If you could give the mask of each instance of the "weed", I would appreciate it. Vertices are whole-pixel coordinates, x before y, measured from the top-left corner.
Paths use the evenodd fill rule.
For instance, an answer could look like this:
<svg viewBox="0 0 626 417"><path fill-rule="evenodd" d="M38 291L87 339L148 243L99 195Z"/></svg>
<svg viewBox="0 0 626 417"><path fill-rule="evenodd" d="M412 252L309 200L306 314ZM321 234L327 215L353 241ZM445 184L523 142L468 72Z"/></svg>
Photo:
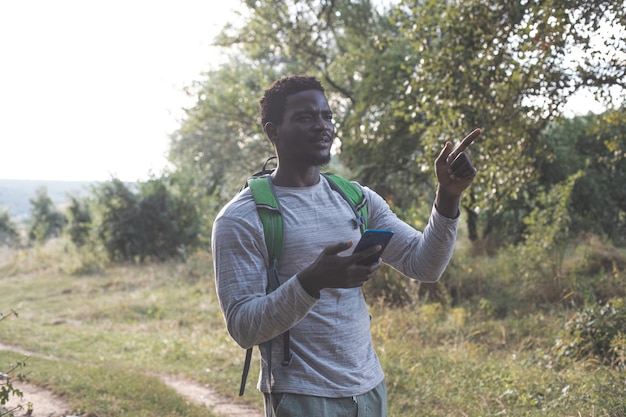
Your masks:
<svg viewBox="0 0 626 417"><path fill-rule="evenodd" d="M566 328L554 349L558 360L565 358L582 359L593 359L602 364L615 367L622 370L626 370L625 354L626 350L626 301L622 298L615 298L603 304L597 304L587 307L576 313L567 324Z"/></svg>

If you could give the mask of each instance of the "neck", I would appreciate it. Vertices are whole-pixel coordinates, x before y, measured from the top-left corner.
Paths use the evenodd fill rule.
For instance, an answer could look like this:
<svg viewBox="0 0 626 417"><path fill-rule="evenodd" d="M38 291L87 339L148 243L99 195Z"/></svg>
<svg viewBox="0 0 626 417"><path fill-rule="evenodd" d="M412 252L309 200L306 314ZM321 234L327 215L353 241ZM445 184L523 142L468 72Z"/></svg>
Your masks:
<svg viewBox="0 0 626 417"><path fill-rule="evenodd" d="M290 170L279 165L272 175L272 180L275 185L285 187L306 187L315 185L319 182L320 172L320 166L309 166L304 169Z"/></svg>

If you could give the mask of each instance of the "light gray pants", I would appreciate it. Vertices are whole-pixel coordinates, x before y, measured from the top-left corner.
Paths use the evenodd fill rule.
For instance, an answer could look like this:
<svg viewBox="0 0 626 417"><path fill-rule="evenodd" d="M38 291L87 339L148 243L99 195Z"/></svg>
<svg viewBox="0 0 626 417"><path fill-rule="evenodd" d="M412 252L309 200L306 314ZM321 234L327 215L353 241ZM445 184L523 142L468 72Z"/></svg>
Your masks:
<svg viewBox="0 0 626 417"><path fill-rule="evenodd" d="M333 398L285 393L264 394L265 400L265 409L266 417L381 417L386 417L386 402L387 396L385 382L383 381L377 387L366 393L355 397Z"/></svg>

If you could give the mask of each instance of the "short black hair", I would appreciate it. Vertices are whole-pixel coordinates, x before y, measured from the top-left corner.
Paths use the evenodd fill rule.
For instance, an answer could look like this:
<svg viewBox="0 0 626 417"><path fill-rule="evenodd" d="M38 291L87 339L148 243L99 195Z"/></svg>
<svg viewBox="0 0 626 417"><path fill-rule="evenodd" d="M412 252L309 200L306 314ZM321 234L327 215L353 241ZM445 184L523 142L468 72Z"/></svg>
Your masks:
<svg viewBox="0 0 626 417"><path fill-rule="evenodd" d="M281 123L285 109L287 97L302 91L311 90L317 90L325 93L323 86L316 78L311 76L294 75L284 77L277 80L266 90L263 96L260 100L259 105L261 124L263 128L269 122L277 124Z"/></svg>

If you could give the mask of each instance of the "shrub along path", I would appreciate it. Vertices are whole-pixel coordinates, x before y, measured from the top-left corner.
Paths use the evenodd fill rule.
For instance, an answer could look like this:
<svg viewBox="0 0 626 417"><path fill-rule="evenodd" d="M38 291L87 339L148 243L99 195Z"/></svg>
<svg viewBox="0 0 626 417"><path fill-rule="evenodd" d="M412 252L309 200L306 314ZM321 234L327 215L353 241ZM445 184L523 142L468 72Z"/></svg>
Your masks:
<svg viewBox="0 0 626 417"><path fill-rule="evenodd" d="M230 403L227 399L223 398L210 388L192 381L169 375L157 375L161 380L180 395L192 402L210 409L213 413L225 417L262 417L263 412L253 407ZM16 417L26 416L37 417L79 417L71 414L69 405L63 399L46 389L28 382L20 382L16 381L12 384L23 393L23 399L13 397L6 407L10 409L21 404L24 411L14 413ZM31 357L45 357L46 359L59 360L59 359L30 352L15 346L10 346L0 343L0 350L11 351ZM34 406L31 413L27 412L27 406L29 402ZM94 417L98 414L87 413L80 417Z"/></svg>

